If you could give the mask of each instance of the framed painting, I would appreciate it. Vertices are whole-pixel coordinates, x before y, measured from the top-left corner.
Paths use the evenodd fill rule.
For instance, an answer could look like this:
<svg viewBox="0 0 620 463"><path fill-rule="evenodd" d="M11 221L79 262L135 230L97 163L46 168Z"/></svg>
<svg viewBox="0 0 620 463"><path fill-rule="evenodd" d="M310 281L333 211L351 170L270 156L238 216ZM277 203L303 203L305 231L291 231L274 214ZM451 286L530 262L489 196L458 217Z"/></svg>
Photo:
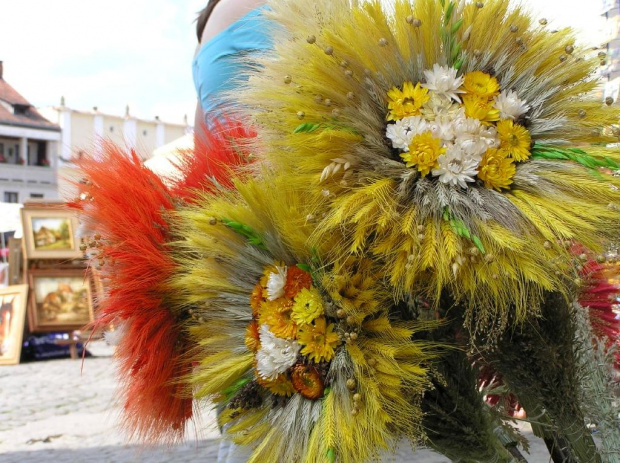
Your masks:
<svg viewBox="0 0 620 463"><path fill-rule="evenodd" d="M26 313L26 306L28 295L28 285L15 285L0 289L0 365L7 365L18 364L20 359Z"/></svg>
<svg viewBox="0 0 620 463"><path fill-rule="evenodd" d="M27 274L31 291L30 301L28 309L30 332L68 331L80 329L93 320L93 301L90 275L83 270L32 270Z"/></svg>
<svg viewBox="0 0 620 463"><path fill-rule="evenodd" d="M20 211L22 215L24 247L27 259L75 259L83 257L83 253L80 249L80 241L76 235L78 224L78 219L72 211L48 208L34 209L24 208Z"/></svg>
<svg viewBox="0 0 620 463"><path fill-rule="evenodd" d="M10 238L8 243L9 249L8 264L9 262L9 285L15 285L23 283L22 278L22 249L21 247L22 239Z"/></svg>

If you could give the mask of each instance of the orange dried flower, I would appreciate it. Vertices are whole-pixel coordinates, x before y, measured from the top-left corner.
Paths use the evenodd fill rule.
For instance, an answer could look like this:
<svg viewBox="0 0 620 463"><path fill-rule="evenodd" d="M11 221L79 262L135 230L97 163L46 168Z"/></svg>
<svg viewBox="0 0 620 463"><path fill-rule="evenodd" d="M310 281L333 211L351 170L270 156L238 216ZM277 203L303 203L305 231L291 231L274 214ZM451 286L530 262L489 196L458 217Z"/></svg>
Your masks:
<svg viewBox="0 0 620 463"><path fill-rule="evenodd" d="M292 266L288 268L287 277L284 289L285 291L285 295L290 298L294 298L302 289L310 289L312 285L312 278L310 274L296 266Z"/></svg>
<svg viewBox="0 0 620 463"><path fill-rule="evenodd" d="M263 293L264 289L259 282L254 288L251 294L250 301L250 305L252 309L253 316L258 316L260 311L261 305L264 301L264 297Z"/></svg>
<svg viewBox="0 0 620 463"><path fill-rule="evenodd" d="M294 365L291 377L292 384L296 391L306 398L312 400L316 400L322 397L324 393L324 383L320 374L316 368L309 365L299 364L295 366Z"/></svg>
<svg viewBox="0 0 620 463"><path fill-rule="evenodd" d="M258 324L256 320L252 320L246 329L245 336L245 344L248 349L252 352L257 352L260 348L260 343L259 328Z"/></svg>
<svg viewBox="0 0 620 463"><path fill-rule="evenodd" d="M297 332L297 325L291 317L292 313L290 309L281 311L273 310L268 311L261 316L260 321L261 324L267 324L270 330L275 336L286 339L295 339Z"/></svg>

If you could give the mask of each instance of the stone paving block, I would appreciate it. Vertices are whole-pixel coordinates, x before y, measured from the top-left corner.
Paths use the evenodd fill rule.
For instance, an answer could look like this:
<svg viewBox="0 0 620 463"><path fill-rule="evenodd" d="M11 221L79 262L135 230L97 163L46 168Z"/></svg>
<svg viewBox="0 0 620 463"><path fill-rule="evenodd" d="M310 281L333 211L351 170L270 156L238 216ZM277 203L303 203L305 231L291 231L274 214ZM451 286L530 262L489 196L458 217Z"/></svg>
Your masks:
<svg viewBox="0 0 620 463"><path fill-rule="evenodd" d="M216 463L219 443L213 407L206 405L199 408L196 423L187 430L188 441L173 447L147 447L127 443L118 427L119 401L115 394L117 383L113 358L108 357L91 357L83 360L54 360L11 366L0 366L0 463L187 463ZM450 463L443 457L425 449L412 453L409 444L403 443L394 455L386 455L381 461L393 463ZM532 454L526 457L529 463L548 463L548 455L541 441L534 438L531 442ZM109 347L98 345L97 351L109 355L113 352ZM524 428L527 438L532 437L531 430Z"/></svg>

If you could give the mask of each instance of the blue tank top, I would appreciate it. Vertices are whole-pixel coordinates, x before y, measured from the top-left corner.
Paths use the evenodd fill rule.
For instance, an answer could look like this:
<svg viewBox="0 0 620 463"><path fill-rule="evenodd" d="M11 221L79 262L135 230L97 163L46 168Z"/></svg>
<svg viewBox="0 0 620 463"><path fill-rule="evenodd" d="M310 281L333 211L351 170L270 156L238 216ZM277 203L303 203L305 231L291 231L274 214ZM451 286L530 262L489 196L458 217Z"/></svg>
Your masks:
<svg viewBox="0 0 620 463"><path fill-rule="evenodd" d="M220 95L224 91L230 90L248 80L248 72L251 67L249 59L244 63L243 56L250 53L268 50L272 48L272 42L269 32L270 28L269 20L263 16L262 12L266 7L264 6L253 10L216 35L203 45L193 60L193 78L199 100L204 113L212 111L221 103Z"/></svg>

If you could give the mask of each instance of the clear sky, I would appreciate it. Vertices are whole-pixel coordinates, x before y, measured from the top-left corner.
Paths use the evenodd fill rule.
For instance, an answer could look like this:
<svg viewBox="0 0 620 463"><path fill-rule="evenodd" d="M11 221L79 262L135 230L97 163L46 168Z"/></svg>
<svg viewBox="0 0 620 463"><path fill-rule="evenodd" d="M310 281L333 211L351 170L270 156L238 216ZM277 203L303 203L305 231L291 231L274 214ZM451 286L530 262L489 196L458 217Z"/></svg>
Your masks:
<svg viewBox="0 0 620 463"><path fill-rule="evenodd" d="M4 78L36 106L58 105L61 96L65 96L67 105L73 108L87 110L96 106L102 111L121 115L128 103L133 114L147 119L157 115L168 121L181 122L185 113L192 119L195 106L195 96L191 75L191 61L196 44L194 20L197 12L206 4L206 0L0 0L0 60L4 60ZM583 37L594 45L598 39L593 33L601 28L600 12L602 0L522 0L541 16L550 20L550 27L573 25L585 31Z"/></svg>

